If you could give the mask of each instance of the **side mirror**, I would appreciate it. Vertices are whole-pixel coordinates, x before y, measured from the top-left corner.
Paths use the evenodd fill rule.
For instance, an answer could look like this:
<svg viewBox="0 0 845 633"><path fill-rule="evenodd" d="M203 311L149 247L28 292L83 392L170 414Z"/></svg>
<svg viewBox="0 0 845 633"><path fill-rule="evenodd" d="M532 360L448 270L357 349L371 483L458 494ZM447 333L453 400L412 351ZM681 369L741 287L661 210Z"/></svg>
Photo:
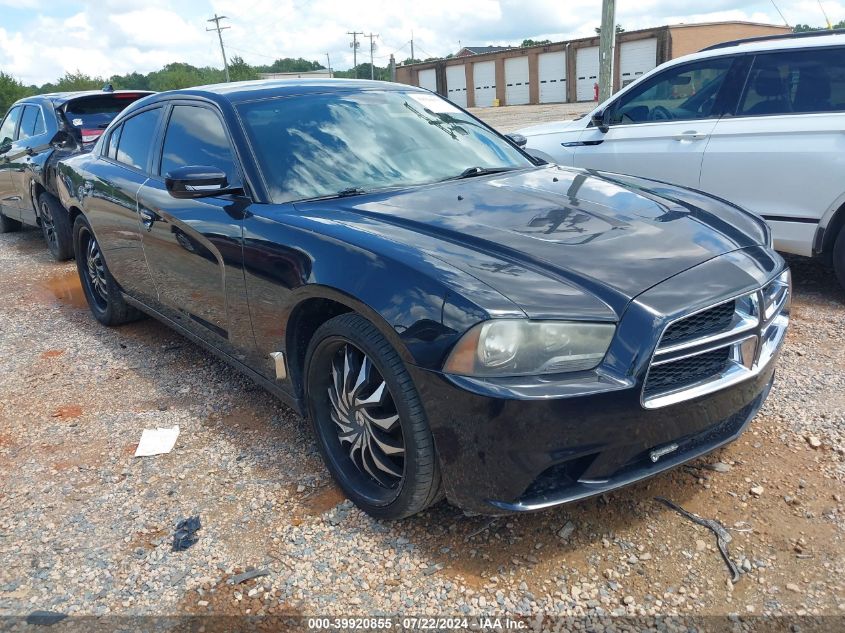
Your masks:
<svg viewBox="0 0 845 633"><path fill-rule="evenodd" d="M521 134L515 133L509 133L504 135L520 148L524 147L527 143L527 138Z"/></svg>
<svg viewBox="0 0 845 633"><path fill-rule="evenodd" d="M241 190L237 188L230 188L226 174L221 170L215 167L205 166L185 166L174 169L165 175L165 185L170 195L175 198L184 199L190 199L215 196Z"/></svg>
<svg viewBox="0 0 845 633"><path fill-rule="evenodd" d="M601 110L593 113L591 117L591 121L592 125L598 129L603 133L608 133L609 128L606 115L608 110Z"/></svg>

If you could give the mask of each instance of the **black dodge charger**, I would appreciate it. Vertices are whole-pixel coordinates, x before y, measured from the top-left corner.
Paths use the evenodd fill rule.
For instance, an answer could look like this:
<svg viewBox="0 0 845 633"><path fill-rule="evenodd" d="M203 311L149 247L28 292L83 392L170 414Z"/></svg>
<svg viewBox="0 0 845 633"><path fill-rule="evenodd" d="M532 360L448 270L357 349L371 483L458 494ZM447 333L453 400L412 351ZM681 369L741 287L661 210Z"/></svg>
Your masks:
<svg viewBox="0 0 845 633"><path fill-rule="evenodd" d="M93 314L104 325L118 325L148 313L217 354L309 418L327 466L350 499L375 517L398 518L417 513L444 496L465 510L491 514L536 510L602 493L685 462L737 438L761 406L772 385L775 361L788 325L791 277L762 220L724 201L656 181L538 164L511 141L449 102L422 89L380 82L300 80L230 84L162 93L137 101L113 121L90 154L70 158L60 165L61 199L74 218L74 243L79 273Z"/></svg>

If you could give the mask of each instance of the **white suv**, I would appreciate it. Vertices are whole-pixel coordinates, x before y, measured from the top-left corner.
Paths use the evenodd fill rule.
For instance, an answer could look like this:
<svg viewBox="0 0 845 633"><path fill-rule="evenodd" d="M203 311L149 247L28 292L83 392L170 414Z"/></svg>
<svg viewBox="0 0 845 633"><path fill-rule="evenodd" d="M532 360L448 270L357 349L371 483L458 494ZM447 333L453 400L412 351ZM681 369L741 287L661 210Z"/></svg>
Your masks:
<svg viewBox="0 0 845 633"><path fill-rule="evenodd" d="M580 120L542 124L517 131L527 139L526 149L532 154L560 164L641 176L683 185L716 195L763 216L771 225L776 249L805 256L823 256L833 263L839 281L845 288L845 33L806 36L791 36L727 43L665 63L629 85Z"/></svg>

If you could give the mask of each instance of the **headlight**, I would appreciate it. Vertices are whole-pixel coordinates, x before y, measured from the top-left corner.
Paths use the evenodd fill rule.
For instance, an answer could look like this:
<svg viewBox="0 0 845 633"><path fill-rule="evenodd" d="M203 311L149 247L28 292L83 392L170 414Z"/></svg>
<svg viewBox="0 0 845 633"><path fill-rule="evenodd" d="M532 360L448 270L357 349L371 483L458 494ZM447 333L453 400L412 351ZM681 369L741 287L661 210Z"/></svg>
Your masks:
<svg viewBox="0 0 845 633"><path fill-rule="evenodd" d="M467 332L454 348L444 366L444 372L472 376L514 376L548 374L586 370L596 367L606 354L615 330L615 324L566 322L495 319L477 325Z"/></svg>

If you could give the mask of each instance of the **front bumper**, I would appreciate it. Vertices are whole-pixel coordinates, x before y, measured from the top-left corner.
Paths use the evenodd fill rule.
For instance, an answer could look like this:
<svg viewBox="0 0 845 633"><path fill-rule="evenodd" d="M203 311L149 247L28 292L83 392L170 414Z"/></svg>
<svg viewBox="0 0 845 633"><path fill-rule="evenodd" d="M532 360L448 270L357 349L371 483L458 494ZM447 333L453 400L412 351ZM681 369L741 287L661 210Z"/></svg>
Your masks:
<svg viewBox="0 0 845 633"><path fill-rule="evenodd" d="M643 395L654 352L668 323L714 302L705 284L693 283L700 274L705 279L723 279L730 270L753 271L743 285L732 284L721 299L757 292L782 272L783 263L776 255L759 252L724 256L682 274L640 296L625 312L605 361L596 371L558 383L536 379L493 382L457 377L416 367L410 369L425 407L438 452L446 494L450 501L463 509L486 514L533 511L597 495L657 474L736 439L761 407L771 388L788 318L762 317L754 329L719 336L714 344L724 348L748 337L757 339L756 353L746 368L719 374L717 382L709 381L684 391L650 403ZM690 288L702 288L700 297L690 302ZM788 314L788 292L780 304Z"/></svg>

